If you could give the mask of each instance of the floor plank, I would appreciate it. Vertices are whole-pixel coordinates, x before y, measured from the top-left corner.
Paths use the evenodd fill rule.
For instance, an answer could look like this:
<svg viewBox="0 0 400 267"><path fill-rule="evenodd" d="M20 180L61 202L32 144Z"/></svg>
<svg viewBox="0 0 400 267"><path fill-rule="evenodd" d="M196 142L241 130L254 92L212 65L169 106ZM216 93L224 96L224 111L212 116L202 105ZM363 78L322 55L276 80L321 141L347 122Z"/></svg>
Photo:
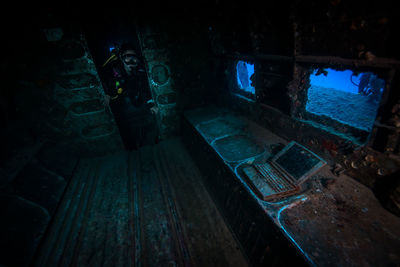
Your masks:
<svg viewBox="0 0 400 267"><path fill-rule="evenodd" d="M175 193L176 201L179 206L180 217L185 227L186 235L189 237L192 256L197 266L246 266L246 263L236 241L231 234L222 217L204 187L200 173L181 142L177 139L173 139L161 144L162 158L166 163L169 169L170 177L170 186Z"/></svg>
<svg viewBox="0 0 400 267"><path fill-rule="evenodd" d="M232 235L202 184L199 172L179 139L166 140L157 145L144 147L138 151L118 153L102 157L81 160L60 205L42 246L35 266L247 266L246 260Z"/></svg>

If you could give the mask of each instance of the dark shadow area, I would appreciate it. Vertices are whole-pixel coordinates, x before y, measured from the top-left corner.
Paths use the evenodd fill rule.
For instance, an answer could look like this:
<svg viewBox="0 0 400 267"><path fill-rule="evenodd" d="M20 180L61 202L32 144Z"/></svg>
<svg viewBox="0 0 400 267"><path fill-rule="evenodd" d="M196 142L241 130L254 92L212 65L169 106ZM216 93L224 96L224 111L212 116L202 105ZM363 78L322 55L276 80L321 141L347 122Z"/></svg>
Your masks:
<svg viewBox="0 0 400 267"><path fill-rule="evenodd" d="M387 210L400 217L400 208L396 205L396 201L398 201L399 193L395 191L400 185L400 172L396 172L390 175L382 177L376 181L374 186L373 191L377 198L380 202Z"/></svg>

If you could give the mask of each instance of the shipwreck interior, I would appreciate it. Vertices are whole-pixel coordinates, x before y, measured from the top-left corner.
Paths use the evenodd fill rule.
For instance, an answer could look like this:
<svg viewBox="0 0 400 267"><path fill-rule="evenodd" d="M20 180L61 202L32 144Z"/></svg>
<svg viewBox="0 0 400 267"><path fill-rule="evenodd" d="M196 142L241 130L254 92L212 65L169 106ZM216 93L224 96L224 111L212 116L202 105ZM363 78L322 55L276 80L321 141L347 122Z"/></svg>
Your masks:
<svg viewBox="0 0 400 267"><path fill-rule="evenodd" d="M337 266L400 266L400 60L398 31L399 17L390 1L315 0L311 1L289 0L260 3L204 2L200 5L175 5L170 2L147 2L107 3L84 7L82 3L66 2L52 6L15 8L14 23L2 17L3 51L0 102L1 137L0 174L0 266ZM132 114L122 115L124 102L119 102L129 90L128 83L147 91L151 100L143 100L144 110L154 118L154 124L133 134L128 124L149 125L150 120ZM111 78L106 71L107 66L118 66L130 76L122 48L125 43L131 44L135 67L132 81L114 71ZM135 100L141 102L142 93L137 93Z"/></svg>

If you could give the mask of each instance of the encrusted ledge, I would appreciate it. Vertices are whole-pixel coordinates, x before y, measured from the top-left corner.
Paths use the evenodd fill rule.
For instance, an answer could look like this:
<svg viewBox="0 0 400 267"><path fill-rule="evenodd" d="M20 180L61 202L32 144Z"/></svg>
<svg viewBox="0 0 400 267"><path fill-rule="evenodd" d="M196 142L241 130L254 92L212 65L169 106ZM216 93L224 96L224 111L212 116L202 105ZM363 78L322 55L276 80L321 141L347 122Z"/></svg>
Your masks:
<svg viewBox="0 0 400 267"><path fill-rule="evenodd" d="M329 166L326 166L304 183L299 194L274 202L262 201L249 187L241 170L248 164L264 162L289 142L243 117L234 115L230 110L213 107L206 107L185 112L183 127L183 137L205 175L206 183L210 192L246 251L250 259L255 265L274 262L307 263L311 265L333 266L354 265L398 265L400 261L400 219L382 208L372 192L366 187L345 175L336 176L331 173ZM282 259L284 253L292 253L293 259Z"/></svg>

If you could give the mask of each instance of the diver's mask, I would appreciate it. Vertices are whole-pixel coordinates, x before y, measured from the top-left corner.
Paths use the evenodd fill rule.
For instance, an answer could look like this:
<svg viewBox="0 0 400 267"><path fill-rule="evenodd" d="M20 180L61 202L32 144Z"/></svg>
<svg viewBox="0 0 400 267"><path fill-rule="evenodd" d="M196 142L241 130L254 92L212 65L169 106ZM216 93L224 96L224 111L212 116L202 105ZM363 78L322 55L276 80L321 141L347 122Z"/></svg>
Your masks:
<svg viewBox="0 0 400 267"><path fill-rule="evenodd" d="M123 62L126 66L127 67L131 70L132 70L137 67L138 67L139 63L139 60L136 54L133 50L128 50L124 52L123 52L121 56Z"/></svg>

